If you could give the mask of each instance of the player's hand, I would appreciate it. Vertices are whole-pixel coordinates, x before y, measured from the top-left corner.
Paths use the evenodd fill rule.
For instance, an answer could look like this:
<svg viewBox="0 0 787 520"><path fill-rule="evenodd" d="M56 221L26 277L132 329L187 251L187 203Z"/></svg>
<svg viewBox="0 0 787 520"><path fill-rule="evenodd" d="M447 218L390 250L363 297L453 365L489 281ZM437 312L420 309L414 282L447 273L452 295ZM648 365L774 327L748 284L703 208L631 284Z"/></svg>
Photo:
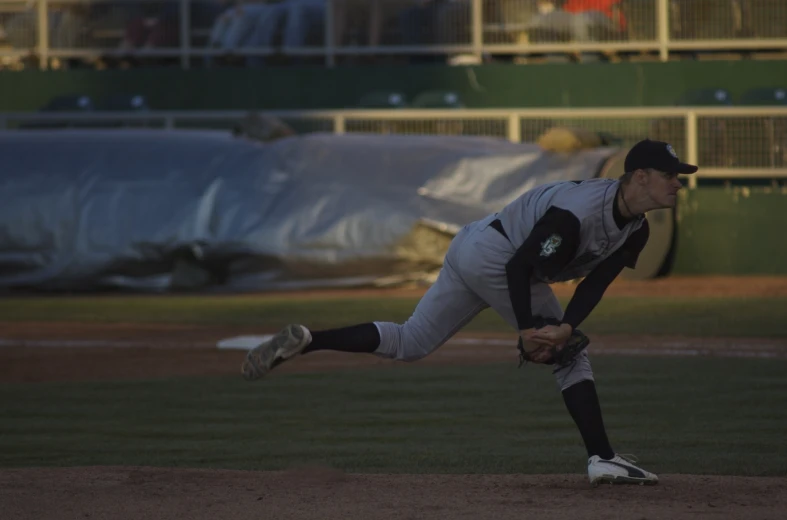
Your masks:
<svg viewBox="0 0 787 520"><path fill-rule="evenodd" d="M571 325L563 323L559 326L551 325L547 325L534 331L531 336L532 341L542 344L547 344L551 346L559 346L564 344L571 336L573 329Z"/></svg>
<svg viewBox="0 0 787 520"><path fill-rule="evenodd" d="M534 328L530 328L528 329L520 330L520 335L522 339L525 344L531 343L541 345L549 345L551 344L548 339L543 338L539 338L537 335L538 330Z"/></svg>
<svg viewBox="0 0 787 520"><path fill-rule="evenodd" d="M532 362L541 363L548 361L551 356L551 352L547 347L551 346L546 340L540 339L535 336L537 331L535 328L528 328L530 329L520 330L520 334L522 341L522 346L529 355Z"/></svg>
<svg viewBox="0 0 787 520"><path fill-rule="evenodd" d="M535 337L536 329L534 328L528 328L530 329L519 330L523 348L529 353L536 353L535 357L542 351L546 351L545 354L548 358L549 354L547 350L542 348L542 347L551 345L545 339L539 339ZM539 353L535 352L539 351Z"/></svg>

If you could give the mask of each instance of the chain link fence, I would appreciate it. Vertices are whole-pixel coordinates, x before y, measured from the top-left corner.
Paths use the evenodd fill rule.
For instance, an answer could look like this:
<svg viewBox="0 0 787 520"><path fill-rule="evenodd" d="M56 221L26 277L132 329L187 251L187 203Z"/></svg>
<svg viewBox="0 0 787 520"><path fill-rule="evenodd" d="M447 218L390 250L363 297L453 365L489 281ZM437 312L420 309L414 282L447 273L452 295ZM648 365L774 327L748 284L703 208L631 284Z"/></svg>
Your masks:
<svg viewBox="0 0 787 520"><path fill-rule="evenodd" d="M481 119L443 118L419 118L417 116L412 119L403 119L389 120L356 118L348 119L345 124L345 131L357 133L394 134L421 135L455 135L496 137L505 139L508 135L508 124L506 119L485 118Z"/></svg>
<svg viewBox="0 0 787 520"><path fill-rule="evenodd" d="M670 0L669 5L670 39L683 41L698 40L729 40L743 38L787 38L787 2L780 0Z"/></svg>
<svg viewBox="0 0 787 520"><path fill-rule="evenodd" d="M519 111L466 109L309 111L260 112L274 117L298 134L319 132L332 133L481 136L519 142L537 142L540 136L553 127L579 128L598 133L606 144L626 148L645 138L669 142L683 159L701 165L703 175L724 177L733 174L787 177L787 107L728 107L724 108L560 109L540 109ZM0 113L0 127L7 130L44 128L129 127L175 129L235 130L249 115L247 111L213 112L160 112L156 111L118 112L96 110L83 112Z"/></svg>
<svg viewBox="0 0 787 520"><path fill-rule="evenodd" d="M787 116L776 117L761 116L757 117L698 117L698 159L701 164L711 167L736 169L741 168L787 168Z"/></svg>
<svg viewBox="0 0 787 520"><path fill-rule="evenodd" d="M211 66L219 61L258 67L286 57L297 62L334 64L339 60L359 60L367 56L394 55L409 61L481 60L484 55L542 56L562 61L571 56L591 60L613 54L659 53L660 59L667 60L670 52L730 49L787 49L787 2L780 0L627 0L599 3L597 9L577 0L456 0L444 3L431 0L288 0L277 2L258 0L236 4L213 0L0 0L0 54L6 66L20 56L38 60L40 68L53 66L53 60L80 59L158 58L183 67Z"/></svg>

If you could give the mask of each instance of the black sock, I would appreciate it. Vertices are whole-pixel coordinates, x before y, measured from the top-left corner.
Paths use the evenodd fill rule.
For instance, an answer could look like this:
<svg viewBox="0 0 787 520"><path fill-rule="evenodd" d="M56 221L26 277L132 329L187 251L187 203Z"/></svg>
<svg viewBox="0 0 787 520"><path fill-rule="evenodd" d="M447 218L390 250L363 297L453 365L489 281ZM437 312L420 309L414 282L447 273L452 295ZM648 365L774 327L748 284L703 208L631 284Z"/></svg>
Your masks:
<svg viewBox="0 0 787 520"><path fill-rule="evenodd" d="M607 437L604 425L599 401L594 382L590 380L585 380L570 387L562 392L564 401L568 410L579 430L587 449L588 457L597 455L604 459L610 459L614 457L614 453Z"/></svg>
<svg viewBox="0 0 787 520"><path fill-rule="evenodd" d="M320 331L310 331L312 336L312 342L303 350L303 354L318 350L331 350L347 352L368 353L372 353L379 347L380 341L380 336L377 327L372 323L366 323L358 325L335 329Z"/></svg>

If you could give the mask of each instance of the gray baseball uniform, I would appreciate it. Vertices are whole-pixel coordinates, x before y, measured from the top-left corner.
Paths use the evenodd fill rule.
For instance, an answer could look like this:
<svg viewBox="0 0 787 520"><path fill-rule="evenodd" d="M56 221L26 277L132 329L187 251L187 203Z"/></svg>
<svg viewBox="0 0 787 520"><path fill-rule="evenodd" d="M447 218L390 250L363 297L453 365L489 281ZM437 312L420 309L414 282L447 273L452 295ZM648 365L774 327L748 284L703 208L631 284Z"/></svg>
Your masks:
<svg viewBox="0 0 787 520"><path fill-rule="evenodd" d="M532 327L532 315L539 315L560 319L576 328L597 304L606 288L625 266L633 267L648 238L647 222L642 216L625 221L620 215L614 202L620 186L619 180L593 179L581 182L565 181L542 185L524 194L497 213L467 225L455 237L448 250L438 279L420 301L411 317L405 323L375 322L382 340L374 354L382 357L408 361L420 359L435 351L484 309L491 307L517 331ZM580 381L593 379L591 366L585 350L571 370L553 370L558 384L562 391ZM585 277L564 313L549 284Z"/></svg>
<svg viewBox="0 0 787 520"><path fill-rule="evenodd" d="M328 330L313 330L299 324L290 324L279 333L249 351L240 369L247 380L259 379L275 366L297 355L322 350L364 353L413 362L435 351L480 312L490 306L517 331L533 332L537 314L577 328L596 306L609 286L625 267L633 268L649 237L649 225L643 214L634 215L623 196L621 180L594 179L581 182L564 181L539 186L516 199L499 212L463 227L449 246L438 279L417 305L411 317L403 324L384 322L365 323ZM567 366L554 362L553 372L567 408L582 437L588 456L588 476L593 485L601 482L655 484L659 478L617 455L608 440L587 350L582 350ZM677 175L697 172L697 166L681 163L670 144L646 139L633 147L626 157L624 170L635 201L642 186L654 207L669 207L678 189ZM556 282L582 278L564 312L549 285Z"/></svg>

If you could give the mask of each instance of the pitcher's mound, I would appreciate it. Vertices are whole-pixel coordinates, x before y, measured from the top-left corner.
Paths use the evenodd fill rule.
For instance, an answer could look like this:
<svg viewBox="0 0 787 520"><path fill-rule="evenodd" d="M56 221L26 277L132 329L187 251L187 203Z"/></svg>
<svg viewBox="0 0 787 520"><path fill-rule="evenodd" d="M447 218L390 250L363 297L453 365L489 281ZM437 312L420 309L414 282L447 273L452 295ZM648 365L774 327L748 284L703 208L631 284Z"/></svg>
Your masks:
<svg viewBox="0 0 787 520"><path fill-rule="evenodd" d="M0 471L0 497L4 518L24 519L137 520L144 518L204 520L257 518L264 519L366 520L371 519L526 519L666 519L673 520L705 518L783 520L787 509L787 478L722 477L679 475L662 475L659 486L589 486L585 475L421 475L347 474L328 468L299 468L288 471L264 472L188 469L115 467L53 468L13 469Z"/></svg>

